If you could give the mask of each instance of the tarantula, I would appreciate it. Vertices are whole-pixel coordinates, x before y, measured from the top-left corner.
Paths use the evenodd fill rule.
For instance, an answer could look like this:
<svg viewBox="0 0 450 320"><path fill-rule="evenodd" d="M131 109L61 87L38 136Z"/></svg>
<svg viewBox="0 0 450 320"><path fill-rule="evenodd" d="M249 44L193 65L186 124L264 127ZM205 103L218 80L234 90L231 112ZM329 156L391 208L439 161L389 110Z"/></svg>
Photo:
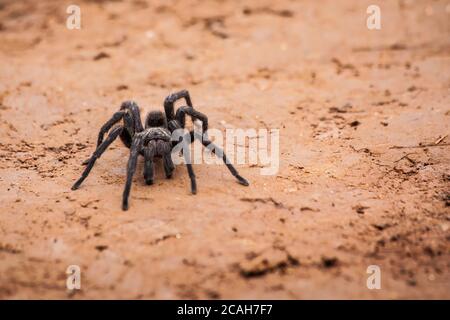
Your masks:
<svg viewBox="0 0 450 320"><path fill-rule="evenodd" d="M131 150L127 166L127 176L122 201L122 209L127 211L132 180L136 167L138 155L142 155L144 159L144 179L148 185L153 184L154 173L153 162L155 157L162 157L166 178L171 178L174 169L174 165L171 156L172 149L179 143L183 143L187 146L188 141L193 142L195 138L217 155L222 155L223 161L233 176L237 178L238 182L245 186L249 185L248 181L242 177L228 160L223 150L214 144L204 135L199 138L192 129L188 134L190 139L184 136L178 141L172 141L171 135L176 129L185 129L186 115L190 116L192 120L201 120L203 133L207 133L208 125L208 117L194 109L188 90L182 90L168 96L164 102L165 115L160 111L150 111L145 118L145 129L142 124L138 105L132 101L124 101L119 110L102 126L98 135L97 146L91 157L82 163L87 165L81 176L71 188L76 191L87 177L96 161L116 138L120 137L125 146ZM184 157L190 179L192 194L196 194L197 190L195 175L190 159L190 153L188 148L183 148L182 152ZM174 111L174 103L178 100L184 98L187 106L183 106ZM122 120L123 124L116 124ZM105 140L104 135L109 132Z"/></svg>

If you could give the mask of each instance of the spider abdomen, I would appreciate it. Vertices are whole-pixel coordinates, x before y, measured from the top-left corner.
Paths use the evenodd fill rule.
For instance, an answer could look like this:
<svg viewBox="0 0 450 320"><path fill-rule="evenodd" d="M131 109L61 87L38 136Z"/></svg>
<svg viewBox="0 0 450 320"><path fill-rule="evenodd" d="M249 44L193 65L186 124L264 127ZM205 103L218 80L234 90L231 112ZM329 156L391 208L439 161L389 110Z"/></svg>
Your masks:
<svg viewBox="0 0 450 320"><path fill-rule="evenodd" d="M151 153L152 157L162 157L168 154L170 154L171 150L171 145L168 141L161 140L157 139L159 140L150 140L147 145L144 145L144 148L148 148L152 150Z"/></svg>

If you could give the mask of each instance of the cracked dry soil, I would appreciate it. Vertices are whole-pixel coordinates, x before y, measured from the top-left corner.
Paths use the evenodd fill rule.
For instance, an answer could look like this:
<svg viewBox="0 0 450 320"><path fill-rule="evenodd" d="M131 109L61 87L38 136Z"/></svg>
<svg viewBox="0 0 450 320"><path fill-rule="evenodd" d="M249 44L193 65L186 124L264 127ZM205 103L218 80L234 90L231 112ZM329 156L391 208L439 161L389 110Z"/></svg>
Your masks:
<svg viewBox="0 0 450 320"><path fill-rule="evenodd" d="M148 298L153 299L194 298L290 298L450 298L450 187L450 98L450 10L448 1L378 1L382 11L382 30L370 31L365 28L367 1L222 1L78 1L82 11L82 30L65 29L67 1L0 1L0 202L0 298ZM128 152L118 140L101 158L81 188L74 193L69 189L82 170L81 163L93 150L98 130L124 100L135 99L144 111L161 107L167 93L186 88L190 91L195 106L209 116L211 128L280 128L280 168L276 176L260 176L258 166L239 166L240 173L252 183L247 189L237 184L224 166L195 165L199 192L190 196L186 168L178 166L172 180L165 180L159 164L154 186L144 185L141 159L133 182L129 212L119 210ZM73 293L66 292L66 268L73 264L81 266L82 289ZM382 290L367 290L367 266L377 265L381 267Z"/></svg>

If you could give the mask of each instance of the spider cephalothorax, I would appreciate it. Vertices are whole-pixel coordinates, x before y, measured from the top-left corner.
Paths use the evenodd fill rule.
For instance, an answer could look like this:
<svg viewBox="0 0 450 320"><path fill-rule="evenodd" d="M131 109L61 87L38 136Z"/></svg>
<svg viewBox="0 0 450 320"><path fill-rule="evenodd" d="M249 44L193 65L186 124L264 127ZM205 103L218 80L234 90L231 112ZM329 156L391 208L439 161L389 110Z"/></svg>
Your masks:
<svg viewBox="0 0 450 320"><path fill-rule="evenodd" d="M81 176L72 187L72 191L78 189L93 167L95 162L116 138L120 137L122 141L130 150L130 154L127 167L127 175L125 187L123 194L122 209L128 210L128 200L133 176L135 172L137 160L139 154L144 157L144 177L147 184L153 184L154 170L153 162L155 157L162 157L166 178L171 178L174 168L171 156L172 149L179 143L193 142L195 137L193 130L189 132L190 139L180 139L180 141L172 141L171 134L178 129L184 129L186 114L194 120L201 120L203 132L206 133L208 128L208 118L193 108L188 91L184 90L168 96L164 102L165 114L159 111L150 111L145 119L145 128L141 120L139 108L135 102L129 101L123 102L119 110L101 128L98 136L97 147L91 157L83 163L87 165ZM237 171L228 160L223 150L211 142L205 135L199 139L203 145L222 157L224 163L232 174L242 185L249 186L247 180L240 176ZM190 159L189 148L183 148L183 153L191 183L191 191L194 195L197 189L195 177ZM187 105L174 110L174 102L184 97ZM108 134L104 141L104 137L107 132ZM122 125L118 123L122 120Z"/></svg>

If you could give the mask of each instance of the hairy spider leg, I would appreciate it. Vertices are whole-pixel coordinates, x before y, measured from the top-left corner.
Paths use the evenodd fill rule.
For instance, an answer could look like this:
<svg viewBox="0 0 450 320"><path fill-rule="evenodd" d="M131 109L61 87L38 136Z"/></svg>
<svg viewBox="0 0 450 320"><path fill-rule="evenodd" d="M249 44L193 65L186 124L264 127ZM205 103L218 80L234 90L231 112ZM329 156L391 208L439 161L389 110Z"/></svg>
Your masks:
<svg viewBox="0 0 450 320"><path fill-rule="evenodd" d="M190 107L192 107L192 104L189 92L186 90L181 90L181 91L171 94L165 98L164 105L165 112L167 120L168 121L175 120L174 103L178 100L184 98L186 102L186 104Z"/></svg>
<svg viewBox="0 0 450 320"><path fill-rule="evenodd" d="M82 182L86 179L95 163L95 162L103 153L107 148L122 132L123 128L122 126L119 126L110 131L106 139L97 147L93 154L89 159L88 163L80 178L78 179L72 187L72 191L78 189Z"/></svg>
<svg viewBox="0 0 450 320"><path fill-rule="evenodd" d="M170 153L163 155L163 162L166 178L169 179L172 177L173 172L175 168L171 157L171 153Z"/></svg>
<svg viewBox="0 0 450 320"><path fill-rule="evenodd" d="M120 121L123 117L125 113L125 111L119 111L115 113L114 113L111 119L108 120L101 128L98 135L97 143L97 147L101 144L104 138L104 135L111 129L113 125Z"/></svg>
<svg viewBox="0 0 450 320"><path fill-rule="evenodd" d="M197 192L196 178L193 169L193 165L192 167L190 152L189 147L190 143L187 142L191 139L190 138L189 132L183 136L181 143L183 143L183 154L191 183L191 190L192 194L196 194Z"/></svg>
<svg viewBox="0 0 450 320"><path fill-rule="evenodd" d="M125 145L129 148L131 144L131 137L135 132L139 132L143 131L143 128L140 115L139 108L135 102L126 101L120 107L121 111L114 113L110 120L107 121L101 128L98 135L97 144L97 148L99 147L103 140L105 134L110 130L112 126L118 122L123 118L125 123L124 127L128 130L123 131L121 135L121 139ZM85 165L89 163L90 157L81 164Z"/></svg>
<svg viewBox="0 0 450 320"><path fill-rule="evenodd" d="M134 126L133 127L135 132L140 132L144 130L140 114L140 111L138 105L133 101L126 101L124 102L123 102L120 108L122 110L129 110L132 116L133 122L134 122Z"/></svg>
<svg viewBox="0 0 450 320"><path fill-rule="evenodd" d="M146 182L147 186L153 184L154 174L154 166L153 159L155 152L155 147L153 143L152 142L154 141L150 141L148 145L144 149L144 178Z"/></svg>
<svg viewBox="0 0 450 320"><path fill-rule="evenodd" d="M245 186L249 186L249 182L238 173L238 172L230 162L222 148L221 148L212 142L208 139L204 137L202 137L201 143L218 157L222 156L223 163L226 165L232 175L237 179L239 183ZM194 131L190 131L191 140L191 144L196 138L200 140L198 137L194 137Z"/></svg>
<svg viewBox="0 0 450 320"><path fill-rule="evenodd" d="M127 175L125 187L123 192L122 207L123 210L128 210L129 204L128 206L128 201L132 183L132 179L136 170L137 159L143 142L142 137L138 136L134 136L130 150L130 154L127 166Z"/></svg>
<svg viewBox="0 0 450 320"><path fill-rule="evenodd" d="M121 140L127 148L131 148L132 140L135 134L140 132L135 129L134 117L128 112L127 111L124 115L123 119L124 123L124 129L121 134L120 137Z"/></svg>
<svg viewBox="0 0 450 320"><path fill-rule="evenodd" d="M194 109L193 107L189 106L183 106L178 109L176 113L176 118L179 122L182 128L185 128L186 116L186 114L190 116L191 116L191 118L200 120L202 123L202 128L203 134L207 133L208 127L208 117L204 114Z"/></svg>
<svg viewBox="0 0 450 320"><path fill-rule="evenodd" d="M121 120L124 116L126 112L124 111L119 111L113 114L113 115L101 128L98 135L97 144L96 148L98 148L103 141L104 137L105 134L110 130L112 126ZM86 166L89 162L91 158L87 158L89 159L84 160L82 164Z"/></svg>
<svg viewBox="0 0 450 320"><path fill-rule="evenodd" d="M154 160L155 155L160 155L163 159L163 164L166 178L171 178L175 167L172 160L171 155L171 146L164 142L160 140L152 140L148 142L148 145L144 147L144 177L146 184L150 185L153 184L154 174Z"/></svg>
<svg viewBox="0 0 450 320"><path fill-rule="evenodd" d="M198 120L202 121L203 136L199 137L195 136L194 131L190 132L191 143L193 143L196 137L204 146L217 155L218 152L218 156L222 155L222 159L224 163L227 167L233 176L236 177L239 183L245 186L249 185L248 181L244 178L243 178L229 161L224 151L208 139L207 140L208 120L207 116L191 107L187 106L188 107L180 107L177 111L176 117L183 129L185 126L185 120L186 114Z"/></svg>

